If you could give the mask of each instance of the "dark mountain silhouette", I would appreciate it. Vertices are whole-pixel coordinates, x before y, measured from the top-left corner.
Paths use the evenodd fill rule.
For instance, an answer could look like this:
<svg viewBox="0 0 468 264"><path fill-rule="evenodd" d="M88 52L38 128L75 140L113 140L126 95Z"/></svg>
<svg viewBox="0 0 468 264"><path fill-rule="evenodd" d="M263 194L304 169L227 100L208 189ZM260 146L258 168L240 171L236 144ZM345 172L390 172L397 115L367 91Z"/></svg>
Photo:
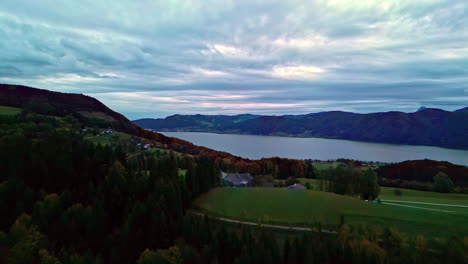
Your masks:
<svg viewBox="0 0 468 264"><path fill-rule="evenodd" d="M423 106L422 106L415 112L419 112L424 110L428 108Z"/></svg>
<svg viewBox="0 0 468 264"><path fill-rule="evenodd" d="M145 119L140 119L134 122L134 123L146 128L150 127L155 130L162 129L176 129L180 128L182 123L185 130L190 129L191 131L195 131L199 130L204 131L209 128L210 129L222 129L226 127L232 126L241 122L259 117L258 115L252 115L248 114L231 116L227 115L173 115L168 117L164 119L153 119L149 118Z"/></svg>
<svg viewBox="0 0 468 264"><path fill-rule="evenodd" d="M468 112L468 107L464 107L466 108L459 109L453 112Z"/></svg>
<svg viewBox="0 0 468 264"><path fill-rule="evenodd" d="M414 113L387 112L364 114L337 111L316 113L303 115L268 116L243 115L233 116L181 115L176 115L161 119L143 119L132 121L136 124L147 129L158 131L187 131L244 134L261 135L291 136L296 137L315 137L398 144L436 146L460 149L468 149L468 107L452 112L431 108L427 108Z"/></svg>

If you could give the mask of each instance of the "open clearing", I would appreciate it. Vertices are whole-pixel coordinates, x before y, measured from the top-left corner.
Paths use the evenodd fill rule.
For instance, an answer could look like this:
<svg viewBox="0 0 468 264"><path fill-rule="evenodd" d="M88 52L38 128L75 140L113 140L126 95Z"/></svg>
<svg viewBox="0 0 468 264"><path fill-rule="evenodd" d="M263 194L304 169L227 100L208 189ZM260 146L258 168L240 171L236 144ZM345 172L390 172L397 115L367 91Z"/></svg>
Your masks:
<svg viewBox="0 0 468 264"><path fill-rule="evenodd" d="M302 226L319 221L325 224L339 224L340 216L344 214L345 222L351 224L364 224L384 227L393 226L407 233L420 233L432 236L449 236L455 234L468 236L468 208L445 207L441 208L430 205L409 205L421 208L385 204L375 204L350 197L323 192L290 190L283 188L216 188L198 198L194 203L195 207L210 215L232 219L241 219L256 222L260 219L271 224ZM422 210L422 208L439 209L441 211L429 210ZM468 204L466 197L464 204Z"/></svg>
<svg viewBox="0 0 468 264"><path fill-rule="evenodd" d="M21 109L19 108L4 106L0 106L0 115L16 115L20 113L21 111Z"/></svg>
<svg viewBox="0 0 468 264"><path fill-rule="evenodd" d="M313 164L313 166L318 170L322 170L326 169L335 168L342 165L346 165L342 162L336 161L332 162L322 161L315 161L311 163Z"/></svg>
<svg viewBox="0 0 468 264"><path fill-rule="evenodd" d="M413 190L404 189L400 189L402 195L395 195L395 188L381 187L381 192L379 198L382 200L389 200L408 201L417 202L432 203L443 204L464 205L468 205L468 195L463 194L445 193L430 192Z"/></svg>
<svg viewBox="0 0 468 264"><path fill-rule="evenodd" d="M93 135L85 136L84 140L88 140L96 144L106 145L110 145L118 143L124 143L131 139L131 135L122 132L114 131L110 134L102 134L104 135L99 134L94 136Z"/></svg>
<svg viewBox="0 0 468 264"><path fill-rule="evenodd" d="M79 111L78 113L88 118L91 118L98 119L110 122L116 122L116 120L112 117L103 112L95 112L83 111Z"/></svg>
<svg viewBox="0 0 468 264"><path fill-rule="evenodd" d="M425 191L421 191L405 189L398 189L401 191L401 195L396 195L394 191L398 188L386 187L381 187L381 192L379 196L380 199L385 201L413 203L417 202L422 204L425 203L431 203L434 205L464 205L468 206L468 195L464 194L446 193L441 193ZM301 184L309 183L313 190L319 190L319 180L315 179L298 178Z"/></svg>

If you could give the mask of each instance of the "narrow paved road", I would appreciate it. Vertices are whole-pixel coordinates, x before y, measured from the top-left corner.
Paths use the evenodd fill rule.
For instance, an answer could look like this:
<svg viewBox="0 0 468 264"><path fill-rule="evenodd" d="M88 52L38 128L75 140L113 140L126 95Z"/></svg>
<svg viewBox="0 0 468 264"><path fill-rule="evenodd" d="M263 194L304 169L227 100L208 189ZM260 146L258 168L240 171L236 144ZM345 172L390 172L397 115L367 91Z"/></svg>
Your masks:
<svg viewBox="0 0 468 264"><path fill-rule="evenodd" d="M436 211L450 213L455 213L453 211L438 209L420 207L408 205L400 204L398 203L405 203L427 205L455 207L468 208L468 205L455 205L445 204L431 203L410 201L394 200L382 200L382 204L398 206L406 207L424 210ZM260 224L261 226L274 229L298 231L302 232L307 231L316 231L311 228L305 227L293 227L280 225L264 224ZM211 217L214 219L225 222L253 226L259 226L259 224L254 222L243 221L231 219L220 217ZM323 233L335 234L338 232L331 230L322 230ZM190 211L190 213L201 216L204 216L204 214L200 212L196 211Z"/></svg>
<svg viewBox="0 0 468 264"><path fill-rule="evenodd" d="M305 227L294 227L279 225L265 224L261 224L253 222L243 221L225 218L219 217L212 217L210 218L215 219L221 221L230 223L246 225L253 226L260 226L274 229L285 230L300 231L298 232L310 231L319 232L311 228ZM337 234L337 231L329 230L322 230L323 233L333 234ZM200 216L204 216L204 214L199 212L194 211L190 211L191 214L199 215Z"/></svg>
<svg viewBox="0 0 468 264"><path fill-rule="evenodd" d="M240 221L231 219L223 218L215 218L215 219L226 222L253 226L257 226L261 225L261 226L269 228L285 230L302 231L315 231L314 229L305 227L293 227L278 225L264 224L260 224L253 222ZM328 230L322 230L323 233L335 234L337 233L336 231Z"/></svg>
<svg viewBox="0 0 468 264"><path fill-rule="evenodd" d="M396 203L391 203L383 201L382 200L382 204L389 205L399 206L404 207L412 208L424 210L436 211L441 212L451 213L455 213L455 211L451 211L439 209L428 208L422 207L413 206L409 205L405 205Z"/></svg>
<svg viewBox="0 0 468 264"><path fill-rule="evenodd" d="M389 202L406 203L416 204L431 205L440 206L453 207L468 208L468 205L460 205L444 204L434 203L418 202L412 201L394 200L382 200L382 202Z"/></svg>

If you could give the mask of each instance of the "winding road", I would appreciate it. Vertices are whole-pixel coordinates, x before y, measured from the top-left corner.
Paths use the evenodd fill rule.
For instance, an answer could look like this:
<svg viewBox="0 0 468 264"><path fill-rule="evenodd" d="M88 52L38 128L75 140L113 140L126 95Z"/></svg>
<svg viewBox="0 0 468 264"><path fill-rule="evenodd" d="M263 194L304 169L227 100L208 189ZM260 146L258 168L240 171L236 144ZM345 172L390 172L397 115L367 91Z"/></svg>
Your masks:
<svg viewBox="0 0 468 264"><path fill-rule="evenodd" d="M435 203L417 202L413 201L395 200L382 200L382 202L390 202L405 203L416 204L429 205L442 206L451 207L468 208L468 205L461 205L443 204Z"/></svg>
<svg viewBox="0 0 468 264"><path fill-rule="evenodd" d="M253 226L260 226L274 229L290 231L296 231L300 232L309 231L318 232L317 230L312 228L306 227L300 227L286 226L280 225L264 224L254 223L256 222L243 221L231 219L220 217L212 217L210 218L229 223L246 225ZM188 213L200 216L204 216L206 215L200 212L192 210ZM322 229L322 233L333 234L337 234L337 231L330 230L326 230Z"/></svg>

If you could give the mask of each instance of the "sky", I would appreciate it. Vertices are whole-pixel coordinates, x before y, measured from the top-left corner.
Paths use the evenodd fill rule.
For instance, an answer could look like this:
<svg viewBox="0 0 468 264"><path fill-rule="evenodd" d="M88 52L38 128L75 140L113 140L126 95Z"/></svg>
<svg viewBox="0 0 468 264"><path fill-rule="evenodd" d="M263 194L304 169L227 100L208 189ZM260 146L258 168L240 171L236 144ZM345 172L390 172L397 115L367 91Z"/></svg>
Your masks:
<svg viewBox="0 0 468 264"><path fill-rule="evenodd" d="M454 110L468 106L468 1L462 0L207 0L125 1L2 0L0 4L0 82L25 85L62 92L81 93L92 96L131 119L147 117L163 117L174 114L238 114L245 113L275 115L308 113L335 110L350 111L362 113L389 111L413 112L422 106Z"/></svg>

